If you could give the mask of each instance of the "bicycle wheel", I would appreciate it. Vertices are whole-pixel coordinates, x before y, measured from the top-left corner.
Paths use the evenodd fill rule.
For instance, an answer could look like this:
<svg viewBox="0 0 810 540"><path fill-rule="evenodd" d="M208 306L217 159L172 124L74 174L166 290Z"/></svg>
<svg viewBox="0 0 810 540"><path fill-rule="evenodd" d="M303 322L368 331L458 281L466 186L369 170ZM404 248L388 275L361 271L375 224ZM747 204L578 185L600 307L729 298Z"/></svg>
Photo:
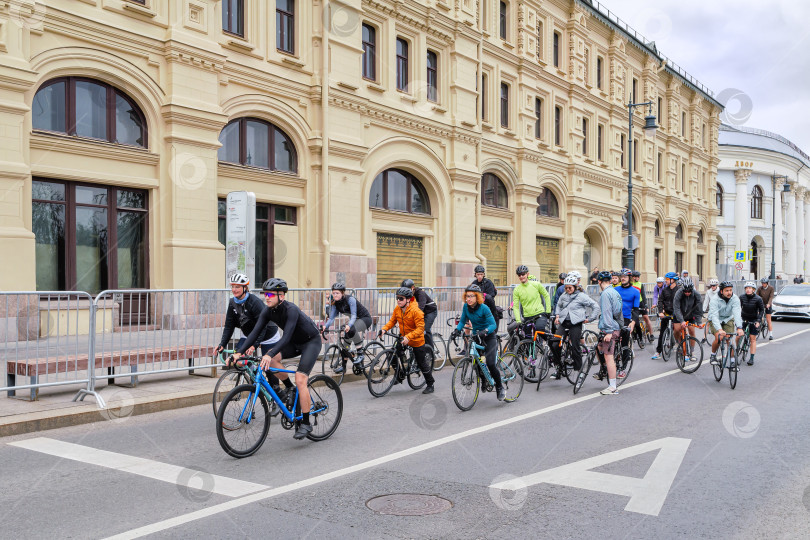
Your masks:
<svg viewBox="0 0 810 540"><path fill-rule="evenodd" d="M642 330L638 330L634 329L634 339L638 345L640 349L640 350L644 350L645 346L646 346L645 337L641 331Z"/></svg>
<svg viewBox="0 0 810 540"><path fill-rule="evenodd" d="M213 410L215 419L218 413L222 399L230 393L234 388L243 384L249 383L246 373L242 370L234 369L227 369L220 377L215 386L212 399L213 403Z"/></svg>
<svg viewBox="0 0 810 540"><path fill-rule="evenodd" d="M710 346L712 345L715 339L715 335L710 332L708 323L706 323L704 327L704 342Z"/></svg>
<svg viewBox="0 0 810 540"><path fill-rule="evenodd" d="M586 347L591 351L595 350L598 343L598 333L590 330L583 330L582 334L582 338Z"/></svg>
<svg viewBox="0 0 810 540"><path fill-rule="evenodd" d="M379 353L386 349L384 345L381 341L375 340L368 343L361 349L362 353L362 358L356 367L361 370L364 376L368 377L368 370L373 361Z"/></svg>
<svg viewBox="0 0 810 540"><path fill-rule="evenodd" d="M716 382L721 382L726 363L726 351L728 347L728 341L723 341L720 346L719 350L719 354L717 357L717 364L713 366L713 372Z"/></svg>
<svg viewBox="0 0 810 540"><path fill-rule="evenodd" d="M695 372L701 366L703 359L703 349L699 340L695 337L686 335L678 344L676 352L676 363L679 369L684 373L690 374ZM687 363L685 360L685 353L690 359Z"/></svg>
<svg viewBox="0 0 810 540"><path fill-rule="evenodd" d="M546 379L549 373L550 369L550 358L551 352L549 347L546 342L541 342L537 345L542 350L538 353L539 373L539 378L538 383Z"/></svg>
<svg viewBox="0 0 810 540"><path fill-rule="evenodd" d="M434 355L433 360L433 370L437 372L441 370L445 365L447 361L447 345L443 337L439 334L432 334L433 344L433 351Z"/></svg>
<svg viewBox="0 0 810 540"><path fill-rule="evenodd" d="M368 369L368 377L367 382L370 393L376 397L381 397L388 393L396 380L395 353L394 349L386 349L379 353Z"/></svg>
<svg viewBox="0 0 810 540"><path fill-rule="evenodd" d="M313 431L306 436L313 441L319 441L324 440L331 436L337 428L342 417L343 402L342 393L336 381L328 376L317 375L309 379L308 386L311 402L310 421Z"/></svg>
<svg viewBox="0 0 810 540"><path fill-rule="evenodd" d="M456 365L453 373L452 384L452 393L454 401L458 408L463 411L468 411L473 407L477 400L480 384L479 373L470 357L463 357Z"/></svg>
<svg viewBox="0 0 810 540"><path fill-rule="evenodd" d="M534 355L535 347L531 339L526 339L519 342L514 354L523 364L523 377L529 382L534 383L538 382L540 375L540 366L538 360Z"/></svg>
<svg viewBox="0 0 810 540"><path fill-rule="evenodd" d="M738 375L740 361L737 358L733 367L731 364L731 347L727 354L729 360L727 364L729 373L728 372L729 382L731 389L735 389L737 382L737 373Z"/></svg>
<svg viewBox="0 0 810 540"><path fill-rule="evenodd" d="M768 339L770 335L770 331L768 327L767 319L764 315L760 321L760 325L759 334L762 337L763 341Z"/></svg>
<svg viewBox="0 0 810 540"><path fill-rule="evenodd" d="M664 337L662 341L662 357L665 362L669 361L672 351L674 344L674 339L672 331L672 323L666 328Z"/></svg>
<svg viewBox="0 0 810 540"><path fill-rule="evenodd" d="M579 370L577 378L574 384L573 392L575 395L579 392L587 378L587 376L592 365L593 359L596 355L596 350L590 350L587 357L583 358L582 365L581 369Z"/></svg>
<svg viewBox="0 0 810 540"><path fill-rule="evenodd" d="M617 387L622 385L628 378L633 366L634 360L634 353L631 346L622 349L622 358L620 362L620 366L617 366L617 375L620 372L624 372L624 377L620 378L617 376Z"/></svg>
<svg viewBox="0 0 810 540"><path fill-rule="evenodd" d="M225 398L217 414L216 431L218 440L224 451L233 457L242 458L252 455L261 447L267 436L271 420L269 405L265 396L260 393L254 405L255 385L245 384L235 387Z"/></svg>
<svg viewBox="0 0 810 540"><path fill-rule="evenodd" d="M735 350L735 356L737 363L738 368L746 362L749 352L749 348L747 340L747 336L740 339L741 344Z"/></svg>
<svg viewBox="0 0 810 540"><path fill-rule="evenodd" d="M499 358L498 367L499 368L503 387L505 391L505 402L513 402L518 399L522 391L524 383L523 363L520 360L514 353L507 353Z"/></svg>
<svg viewBox="0 0 810 540"><path fill-rule="evenodd" d="M334 377L339 386L342 382L345 374L345 368L339 373L335 373L337 368L342 366L344 358L341 347L338 345L331 345L324 354L321 364L321 370L323 375L328 375Z"/></svg>
<svg viewBox="0 0 810 540"><path fill-rule="evenodd" d="M412 349L408 353L408 368L407 380L410 387L414 390L418 390L426 385L426 381L424 375L419 367Z"/></svg>

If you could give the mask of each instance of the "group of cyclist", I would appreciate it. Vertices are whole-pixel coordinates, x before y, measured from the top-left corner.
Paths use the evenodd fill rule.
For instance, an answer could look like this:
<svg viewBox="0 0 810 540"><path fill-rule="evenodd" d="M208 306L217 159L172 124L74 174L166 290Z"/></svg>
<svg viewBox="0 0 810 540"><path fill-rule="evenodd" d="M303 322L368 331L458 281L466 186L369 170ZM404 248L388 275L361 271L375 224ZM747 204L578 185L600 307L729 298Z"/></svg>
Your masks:
<svg viewBox="0 0 810 540"><path fill-rule="evenodd" d="M238 327L244 336L236 344L233 360L261 349L261 369L282 368L282 360L300 356L294 382L299 391L301 411L309 411L310 398L306 388L309 375L319 355L326 332L339 315L348 317L340 337L359 351L365 334L373 325L371 314L354 296L346 293L346 284L338 282L332 285L327 307L328 317L320 327L298 307L285 299L289 287L282 278L270 278L261 285L264 302L249 293L249 277L237 272L230 279L232 293L217 354L224 349ZM600 334L597 351L606 368L608 387L600 392L604 395L618 395L617 380L626 377L614 360L621 347L627 347L633 331L639 331L639 317L644 321L647 335L640 337L653 341L646 299L638 271L599 271L596 276L600 291L599 303L595 302L585 291L578 270L562 274L553 298L524 264L516 268L517 282L512 293L512 314L517 327L549 330L548 335L565 336L571 344L581 343L583 325L596 320ZM710 331L715 335L710 360L714 365L720 340L728 334L736 334L740 338L748 332L751 345L748 363L753 365L760 324L764 313L770 330L772 326L770 315L774 292L764 277L759 288L752 282L746 282L744 296L734 296L732 282L711 280L704 298L686 271L679 276L675 271L658 278L653 293L652 308L657 309L661 324L655 359L661 358L663 333L671 321L677 338L682 339L685 331L692 335L707 311ZM404 279L396 291L396 305L389 320L378 332L379 337L397 325L400 337L396 347L410 347L427 384L422 393L434 393L432 326L438 314L437 303L410 279ZM498 352L497 329L503 313L493 300L498 293L494 283L486 277L485 268L479 264L474 271L475 278L464 290L464 305L452 337L468 332L484 346L487 366L494 380L497 399L503 401L505 394L496 364ZM294 387L287 373L267 373L268 380L281 397ZM549 343L557 371L551 378L562 378L561 339ZM312 431L308 413L302 413L303 417L293 436L302 440ZM572 367L578 371L583 361L581 347L571 347ZM360 351L351 361L362 362ZM336 371L347 369L345 361ZM602 371L594 377L602 380Z"/></svg>

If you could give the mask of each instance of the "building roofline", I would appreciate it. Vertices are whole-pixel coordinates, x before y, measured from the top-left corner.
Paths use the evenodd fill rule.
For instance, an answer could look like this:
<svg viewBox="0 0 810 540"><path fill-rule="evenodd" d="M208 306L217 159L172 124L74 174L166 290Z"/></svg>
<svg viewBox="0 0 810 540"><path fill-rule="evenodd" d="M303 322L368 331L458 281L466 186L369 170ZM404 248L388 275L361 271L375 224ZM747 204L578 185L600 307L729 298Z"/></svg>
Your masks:
<svg viewBox="0 0 810 540"><path fill-rule="evenodd" d="M720 125L719 131L736 132L761 136L775 140L784 144L799 154L806 161L810 162L810 156L802 150L795 144L786 138L778 134L769 131L756 128L752 128L741 126L734 126L724 123Z"/></svg>

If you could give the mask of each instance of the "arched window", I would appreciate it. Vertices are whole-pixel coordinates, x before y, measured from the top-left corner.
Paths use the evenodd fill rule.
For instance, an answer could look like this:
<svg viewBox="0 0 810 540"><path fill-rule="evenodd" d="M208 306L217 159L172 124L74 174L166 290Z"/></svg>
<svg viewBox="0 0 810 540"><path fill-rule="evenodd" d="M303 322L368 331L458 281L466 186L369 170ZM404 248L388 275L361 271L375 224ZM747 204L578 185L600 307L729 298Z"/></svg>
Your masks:
<svg viewBox="0 0 810 540"><path fill-rule="evenodd" d="M654 228L655 237L661 237L661 225L660 220L656 220L655 223L655 230Z"/></svg>
<svg viewBox="0 0 810 540"><path fill-rule="evenodd" d="M226 125L220 133L219 140L222 145L218 151L218 161L268 169L275 171L297 173L297 155L296 150L291 140L282 130L270 123L263 120L252 118L240 118L232 121Z"/></svg>
<svg viewBox="0 0 810 540"><path fill-rule="evenodd" d="M637 232L638 228L638 217L634 212L633 217L633 224L632 226L633 232ZM625 212L622 217L622 229L623 231L627 231L627 213Z"/></svg>
<svg viewBox="0 0 810 540"><path fill-rule="evenodd" d="M369 203L370 207L416 214L430 214L430 206L427 194L423 186L411 173L398 169L388 169L377 176L374 181L370 192Z"/></svg>
<svg viewBox="0 0 810 540"><path fill-rule="evenodd" d="M683 240L684 237L682 224L678 223L678 224L675 229L675 239L678 240Z"/></svg>
<svg viewBox="0 0 810 540"><path fill-rule="evenodd" d="M722 216L723 214L723 196L724 192L721 184L717 183L716 202L716 206L719 211L719 215Z"/></svg>
<svg viewBox="0 0 810 540"><path fill-rule="evenodd" d="M700 244L704 244L704 234L703 229L700 229L697 234L697 243Z"/></svg>
<svg viewBox="0 0 810 540"><path fill-rule="evenodd" d="M485 173L482 177L481 187L482 205L499 208L508 208L508 201L506 188L501 180L495 175L491 173Z"/></svg>
<svg viewBox="0 0 810 540"><path fill-rule="evenodd" d="M130 146L147 147L147 130L145 118L142 112L128 96L119 90L103 82L79 77L65 77L51 80L42 85L34 96L32 107L32 121L34 129L62 133L69 135L94 139Z"/></svg>
<svg viewBox="0 0 810 540"><path fill-rule="evenodd" d="M753 219L762 219L762 206L763 192L760 186L755 185L752 191L751 198L751 206L750 217Z"/></svg>
<svg viewBox="0 0 810 540"><path fill-rule="evenodd" d="M537 199L538 206L537 211L537 216L559 218L559 211L557 199L553 193L548 188L543 188L541 193Z"/></svg>

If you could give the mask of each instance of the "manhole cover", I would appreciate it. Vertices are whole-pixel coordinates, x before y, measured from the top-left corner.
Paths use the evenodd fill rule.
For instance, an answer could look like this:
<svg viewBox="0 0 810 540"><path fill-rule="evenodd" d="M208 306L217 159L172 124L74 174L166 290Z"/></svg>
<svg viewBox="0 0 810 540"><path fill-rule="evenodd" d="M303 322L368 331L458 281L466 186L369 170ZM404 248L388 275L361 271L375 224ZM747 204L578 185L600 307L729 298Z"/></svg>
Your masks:
<svg viewBox="0 0 810 540"><path fill-rule="evenodd" d="M434 495L412 494L403 493L385 495L373 498L366 502L367 507L378 514L404 516L417 516L435 514L447 511L452 507L452 502L448 500Z"/></svg>

